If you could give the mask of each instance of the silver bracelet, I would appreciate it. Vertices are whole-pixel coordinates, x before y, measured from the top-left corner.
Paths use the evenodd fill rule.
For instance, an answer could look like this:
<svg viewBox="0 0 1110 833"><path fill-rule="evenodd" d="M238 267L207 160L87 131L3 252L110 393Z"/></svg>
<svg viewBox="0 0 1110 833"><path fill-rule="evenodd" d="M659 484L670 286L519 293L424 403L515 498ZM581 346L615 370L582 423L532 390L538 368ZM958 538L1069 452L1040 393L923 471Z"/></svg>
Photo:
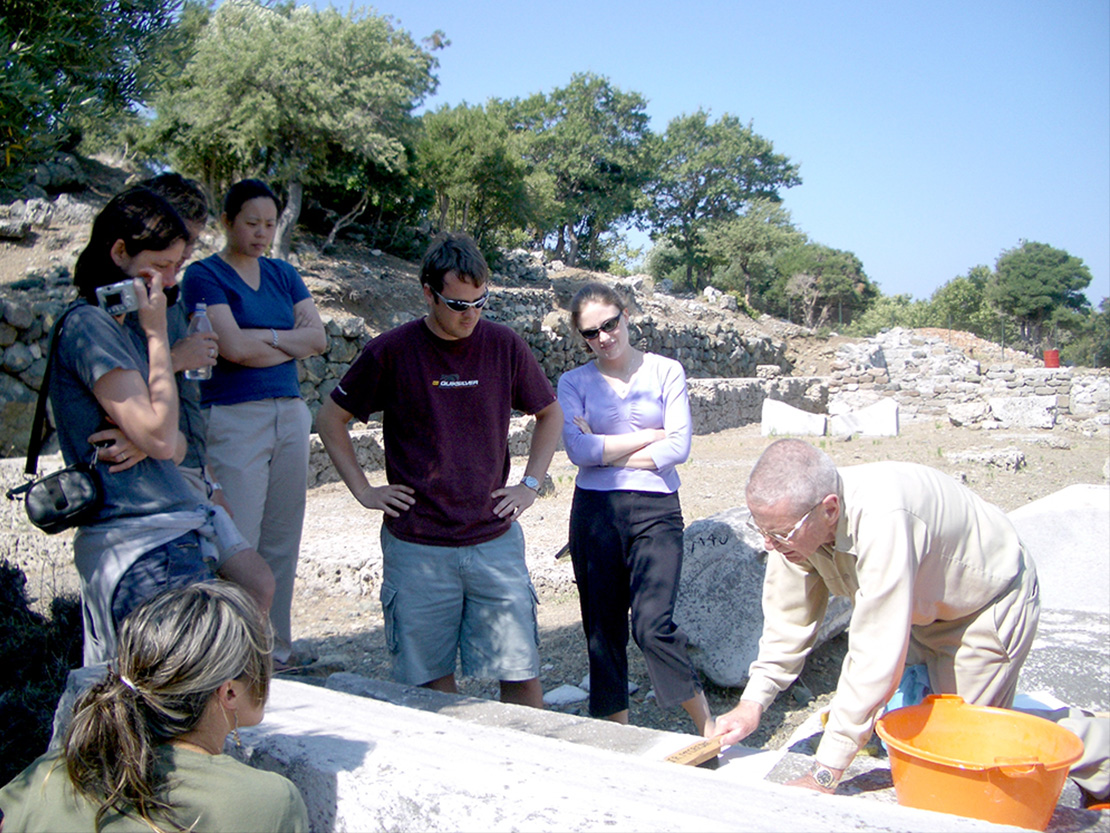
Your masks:
<svg viewBox="0 0 1110 833"><path fill-rule="evenodd" d="M271 327L270 330L272 337L272 347L277 348L278 346L278 338L277 331Z"/></svg>

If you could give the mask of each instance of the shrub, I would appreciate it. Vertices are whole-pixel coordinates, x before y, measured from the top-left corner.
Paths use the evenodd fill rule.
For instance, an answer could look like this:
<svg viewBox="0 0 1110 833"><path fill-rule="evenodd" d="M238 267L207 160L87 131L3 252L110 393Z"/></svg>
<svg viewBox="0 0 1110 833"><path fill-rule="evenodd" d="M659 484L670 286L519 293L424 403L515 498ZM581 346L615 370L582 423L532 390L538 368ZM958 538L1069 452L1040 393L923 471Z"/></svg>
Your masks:
<svg viewBox="0 0 1110 833"><path fill-rule="evenodd" d="M5 727L0 734L0 784L5 784L46 750L51 735L55 708L65 686L69 670L82 664L82 630L79 598L72 595L57 596L52 602L49 619L29 608L26 592L26 577L20 569L3 560L0 564L0 726Z"/></svg>

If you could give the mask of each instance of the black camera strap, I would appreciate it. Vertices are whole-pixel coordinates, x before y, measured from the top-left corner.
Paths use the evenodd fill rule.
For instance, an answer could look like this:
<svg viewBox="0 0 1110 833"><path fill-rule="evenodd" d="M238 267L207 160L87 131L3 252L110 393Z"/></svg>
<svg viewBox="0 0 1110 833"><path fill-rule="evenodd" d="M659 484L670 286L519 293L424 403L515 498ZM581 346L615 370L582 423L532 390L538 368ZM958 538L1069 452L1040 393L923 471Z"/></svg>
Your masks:
<svg viewBox="0 0 1110 833"><path fill-rule="evenodd" d="M54 324L51 330L47 352L46 365L40 386L28 446L25 474L29 479L23 485L10 489L6 494L9 499L15 499L30 489L37 474L38 458L42 447L51 373L57 340L64 320L77 307L83 305L83 301L73 301L63 312Z"/></svg>

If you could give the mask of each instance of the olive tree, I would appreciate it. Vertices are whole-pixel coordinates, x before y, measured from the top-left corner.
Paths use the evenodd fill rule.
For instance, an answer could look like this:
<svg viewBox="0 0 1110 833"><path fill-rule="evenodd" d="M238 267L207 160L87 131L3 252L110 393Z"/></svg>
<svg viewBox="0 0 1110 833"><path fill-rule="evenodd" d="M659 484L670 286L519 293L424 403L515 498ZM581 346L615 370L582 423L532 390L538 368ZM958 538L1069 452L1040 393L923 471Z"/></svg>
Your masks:
<svg viewBox="0 0 1110 833"><path fill-rule="evenodd" d="M654 177L647 189L649 204L647 212L655 238L667 239L683 256L687 283L696 291L708 271L711 255L707 249L708 234L715 224L736 217L753 199L780 201L779 190L802 183L796 166L784 155L775 153L771 141L755 133L750 123L746 125L727 113L712 123L707 112L700 110L693 114L676 117L668 125L657 152Z"/></svg>
<svg viewBox="0 0 1110 833"><path fill-rule="evenodd" d="M214 191L245 175L258 176L281 183L289 196L277 230L276 254L288 255L292 229L300 213L304 186L327 179L326 165L337 149L356 154L384 171L400 171L407 165L406 145L415 139L413 111L436 86L434 56L404 31L395 29L389 19L361 9L342 14L332 8L317 10L309 6L269 8L251 0L225 0L197 38L195 52L176 81L167 85L157 100L156 130L171 149L170 158L179 169L202 178Z"/></svg>

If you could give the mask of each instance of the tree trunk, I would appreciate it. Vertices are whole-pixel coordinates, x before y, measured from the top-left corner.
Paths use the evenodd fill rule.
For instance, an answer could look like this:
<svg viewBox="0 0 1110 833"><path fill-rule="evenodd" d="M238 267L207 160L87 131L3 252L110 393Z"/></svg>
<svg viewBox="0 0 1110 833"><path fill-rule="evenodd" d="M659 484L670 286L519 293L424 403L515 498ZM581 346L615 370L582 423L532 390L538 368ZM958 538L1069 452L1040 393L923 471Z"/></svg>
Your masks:
<svg viewBox="0 0 1110 833"><path fill-rule="evenodd" d="M553 254L553 259L558 260L564 260L565 252L565 243L564 228L561 224L558 230L557 244Z"/></svg>
<svg viewBox="0 0 1110 833"><path fill-rule="evenodd" d="M579 243L578 237L572 225L568 223L566 227L568 237L570 242L570 246L567 255L566 265L573 268L577 262Z"/></svg>
<svg viewBox="0 0 1110 833"><path fill-rule="evenodd" d="M303 184L298 180L291 180L288 184L288 201L278 221L275 233L274 254L278 259L288 260L291 250L292 233L301 211L303 199Z"/></svg>
<svg viewBox="0 0 1110 833"><path fill-rule="evenodd" d="M352 210L338 219L333 225L326 240L321 248L321 253L325 253L333 243L339 231L343 228L353 223L356 218L362 214L368 203L370 195L370 189L366 188L355 206Z"/></svg>
<svg viewBox="0 0 1110 833"><path fill-rule="evenodd" d="M450 198L447 194L443 194L438 197L439 209L439 219L437 231L441 231L445 229L447 221L447 217L450 205Z"/></svg>

